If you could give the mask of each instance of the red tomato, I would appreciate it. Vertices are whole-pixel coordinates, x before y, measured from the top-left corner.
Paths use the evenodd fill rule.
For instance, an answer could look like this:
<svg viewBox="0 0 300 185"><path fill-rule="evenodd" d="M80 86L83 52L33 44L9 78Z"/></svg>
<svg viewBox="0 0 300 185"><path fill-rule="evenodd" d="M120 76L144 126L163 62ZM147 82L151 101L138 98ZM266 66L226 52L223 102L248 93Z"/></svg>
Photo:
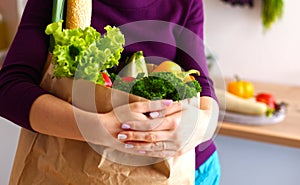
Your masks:
<svg viewBox="0 0 300 185"><path fill-rule="evenodd" d="M124 76L126 77L122 77L122 80L125 82L130 82L134 80L136 78L129 76Z"/></svg>
<svg viewBox="0 0 300 185"><path fill-rule="evenodd" d="M104 85L107 87L111 87L112 86L112 82L110 78L107 73L103 72L101 72L102 76L104 80L104 84L105 83Z"/></svg>
<svg viewBox="0 0 300 185"><path fill-rule="evenodd" d="M273 95L269 93L260 93L256 95L256 101L259 102L266 103L264 104L268 105L269 108L274 109L275 109L276 103L275 99Z"/></svg>

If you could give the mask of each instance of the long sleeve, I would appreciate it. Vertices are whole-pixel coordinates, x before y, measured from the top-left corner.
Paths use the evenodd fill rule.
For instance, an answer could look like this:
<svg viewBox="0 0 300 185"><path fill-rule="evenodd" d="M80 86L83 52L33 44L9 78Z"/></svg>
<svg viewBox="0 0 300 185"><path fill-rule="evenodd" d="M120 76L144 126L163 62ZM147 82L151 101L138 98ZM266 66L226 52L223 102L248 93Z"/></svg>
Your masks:
<svg viewBox="0 0 300 185"><path fill-rule="evenodd" d="M202 0L192 0L190 5L189 12L185 20L184 28L177 37L177 44L178 48L177 51L176 60L183 68L187 70L192 69L196 69L200 71L200 76L195 76L201 85L202 89L201 96L207 96L211 97L217 101L217 98L215 94L213 82L210 77L206 60L203 37L204 37L204 15L203 4ZM196 169L207 160L210 155L216 150L216 146L214 144L212 139L206 142L199 145L195 148L196 154Z"/></svg>
<svg viewBox="0 0 300 185"><path fill-rule="evenodd" d="M31 129L29 121L29 115L31 106L35 99L41 95L46 93L48 93L38 86L42 76L42 71L48 52L48 38L44 32L46 25L50 23L51 19L52 4L52 0L29 0L25 8L18 30L9 50L0 73L0 116L1 116L15 123L24 128Z"/></svg>
<svg viewBox="0 0 300 185"><path fill-rule="evenodd" d="M217 100L213 87L213 83L210 77L206 60L204 41L203 42L204 32L203 28L204 24L204 18L203 1L195 0L190 3L189 13L186 17L185 24L183 25L185 29L183 29L177 37L177 53L176 60L183 68L187 70L192 69L196 69L200 72L200 76L195 76L201 85L202 89L201 96L209 96Z"/></svg>

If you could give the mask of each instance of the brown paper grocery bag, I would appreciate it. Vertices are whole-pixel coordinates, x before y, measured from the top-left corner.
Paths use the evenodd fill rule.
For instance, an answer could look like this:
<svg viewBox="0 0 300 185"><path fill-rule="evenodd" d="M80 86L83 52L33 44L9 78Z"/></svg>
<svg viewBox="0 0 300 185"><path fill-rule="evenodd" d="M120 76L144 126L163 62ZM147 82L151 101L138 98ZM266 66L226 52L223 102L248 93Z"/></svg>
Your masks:
<svg viewBox="0 0 300 185"><path fill-rule="evenodd" d="M182 155L168 159L162 159L146 157L140 157L120 152L108 147L98 146L94 146L84 142L61 138L35 133L22 128L20 138L10 179L10 185L95 185L180 185L190 185L194 184L195 157L195 151L192 150ZM117 90L111 89L82 80L75 80L68 78L52 78L52 65L50 64L45 73L41 86L50 92L80 108L88 111L107 112L114 108L112 107L136 101L144 101L146 99ZM137 161L151 161L147 165L131 165L121 164L115 161L121 160L131 162L133 164ZM199 99L195 98L186 101L191 104L199 104ZM51 57L47 59L50 61Z"/></svg>
<svg viewBox="0 0 300 185"><path fill-rule="evenodd" d="M165 185L170 184L174 185L181 184L193 184L193 181L184 178L190 173L194 173L194 169L187 171L188 167L187 162L194 158L193 153L158 163L153 165L141 166L136 167L132 166L121 165L104 159L85 142L71 140L48 136L41 134L34 133L23 128L20 135L19 144L16 155L10 181L10 185L65 185L69 184L76 185L116 185L120 184L129 185L141 184L146 185L157 185L161 184ZM99 160L103 164L98 168Z"/></svg>

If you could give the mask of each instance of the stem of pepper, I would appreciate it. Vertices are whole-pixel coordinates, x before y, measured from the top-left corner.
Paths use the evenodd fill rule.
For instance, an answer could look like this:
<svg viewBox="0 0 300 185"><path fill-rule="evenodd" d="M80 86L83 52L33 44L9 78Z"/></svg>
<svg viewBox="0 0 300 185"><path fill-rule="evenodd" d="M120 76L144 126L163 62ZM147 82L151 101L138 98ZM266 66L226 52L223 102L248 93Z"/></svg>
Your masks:
<svg viewBox="0 0 300 185"><path fill-rule="evenodd" d="M234 75L234 77L237 82L241 81L240 77L238 75Z"/></svg>

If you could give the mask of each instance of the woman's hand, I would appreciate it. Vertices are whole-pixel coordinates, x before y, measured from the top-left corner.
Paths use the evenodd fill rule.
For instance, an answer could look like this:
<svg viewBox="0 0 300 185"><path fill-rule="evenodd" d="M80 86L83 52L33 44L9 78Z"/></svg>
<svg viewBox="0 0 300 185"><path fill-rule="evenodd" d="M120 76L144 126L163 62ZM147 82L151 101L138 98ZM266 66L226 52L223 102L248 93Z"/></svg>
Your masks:
<svg viewBox="0 0 300 185"><path fill-rule="evenodd" d="M128 145L118 140L118 133L129 129L130 126L143 130L152 130L159 126L160 122L155 119L151 118L151 116L155 117L159 113L161 118L165 114L180 111L173 108L167 109L173 101L167 100L149 101L132 103L114 108L114 110L108 113L100 114L83 110L73 106L69 103L49 94L45 94L36 99L31 108L30 113L30 123L33 130L40 133L47 135L88 142L94 144L107 146L128 153L139 153L135 150L128 150Z"/></svg>
<svg viewBox="0 0 300 185"><path fill-rule="evenodd" d="M155 157L168 157L181 154L194 148L199 144L212 138L217 125L218 113L218 105L212 98L206 97L201 97L201 109L188 105L175 102L168 106L164 115L160 112L155 113L153 119L147 122L139 121L129 121L125 123L128 128L118 134L118 139L125 143L125 147L130 152L137 153L141 155L145 155Z"/></svg>
<svg viewBox="0 0 300 185"><path fill-rule="evenodd" d="M114 108L111 112L103 114L99 114L99 119L100 123L93 129L98 132L96 133L90 129L87 129L85 120L81 120L78 124L83 136L87 139L86 140L96 144L107 146L128 153L140 153L136 150L128 150L131 145L121 142L120 138L126 139L125 135L119 134L125 130L136 130L148 132L162 127L159 125L162 124L162 118L165 115L169 115L180 111L181 107L179 106L171 106L172 100L158 100L156 101L136 102ZM80 124L81 121L84 123Z"/></svg>
<svg viewBox="0 0 300 185"><path fill-rule="evenodd" d="M180 150L179 154L188 150L192 149L198 144L208 139L213 135L217 121L216 110L218 110L215 101L210 98L201 98L201 110L196 108L167 100L150 101L133 103L117 107L112 111L105 114L101 114L84 111L75 107L70 104L51 95L46 94L39 97L34 103L30 111L30 122L33 129L38 132L43 134L89 142L94 144L107 146L128 153L159 157L172 155ZM207 128L211 128L208 133Z"/></svg>

